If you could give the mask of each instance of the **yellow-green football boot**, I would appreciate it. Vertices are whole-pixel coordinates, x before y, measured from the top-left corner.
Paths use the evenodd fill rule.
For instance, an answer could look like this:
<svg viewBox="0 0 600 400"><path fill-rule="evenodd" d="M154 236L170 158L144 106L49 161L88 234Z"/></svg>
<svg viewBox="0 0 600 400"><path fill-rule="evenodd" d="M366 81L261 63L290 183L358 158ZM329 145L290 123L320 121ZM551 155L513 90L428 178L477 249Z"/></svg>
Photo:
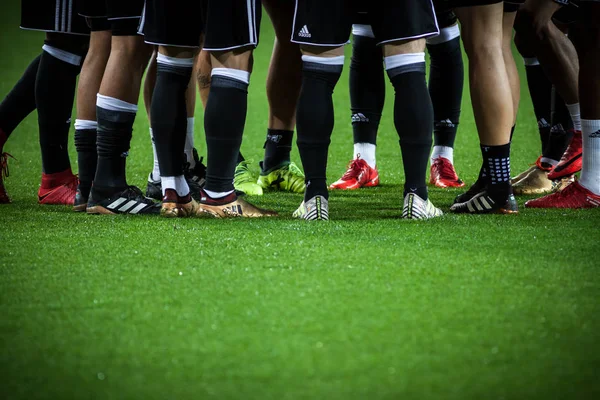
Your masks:
<svg viewBox="0 0 600 400"><path fill-rule="evenodd" d="M286 162L279 165L266 171L263 170L263 164L261 161L261 172L258 179L258 185L264 189L271 189L296 193L304 193L305 189L305 175L294 162Z"/></svg>

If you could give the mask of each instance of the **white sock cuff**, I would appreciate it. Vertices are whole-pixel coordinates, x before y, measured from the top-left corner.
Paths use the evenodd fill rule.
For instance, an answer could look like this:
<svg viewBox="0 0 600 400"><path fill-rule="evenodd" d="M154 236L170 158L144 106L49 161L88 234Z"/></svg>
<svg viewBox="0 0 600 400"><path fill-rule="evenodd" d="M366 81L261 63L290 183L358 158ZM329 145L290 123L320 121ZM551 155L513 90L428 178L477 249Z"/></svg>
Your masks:
<svg viewBox="0 0 600 400"><path fill-rule="evenodd" d="M97 129L97 121L87 120L76 119L74 125L75 129L78 130L93 130Z"/></svg>
<svg viewBox="0 0 600 400"><path fill-rule="evenodd" d="M250 73L247 71L229 68L213 68L210 76L221 76L240 81L249 84L250 77Z"/></svg>
<svg viewBox="0 0 600 400"><path fill-rule="evenodd" d="M432 37L426 39L427 44L435 45L447 42L452 40L460 36L460 30L458 24L456 24L445 28L441 28L439 35Z"/></svg>
<svg viewBox="0 0 600 400"><path fill-rule="evenodd" d="M77 66L81 66L82 57L78 55L62 50L46 44L45 43L42 47L43 50L54 57L64 62Z"/></svg>
<svg viewBox="0 0 600 400"><path fill-rule="evenodd" d="M541 157L540 159L540 163L544 163L549 164L553 166L555 166L560 162L557 160L552 159L545 157Z"/></svg>
<svg viewBox="0 0 600 400"><path fill-rule="evenodd" d="M233 190L225 192L216 192L208 190L205 189L206 194L208 194L211 198L216 199L224 197L234 192Z"/></svg>
<svg viewBox="0 0 600 400"><path fill-rule="evenodd" d="M97 94L97 100L96 105L107 110L122 112L138 113L137 112L138 109L137 104L133 104L108 96Z"/></svg>
<svg viewBox="0 0 600 400"><path fill-rule="evenodd" d="M161 176L161 183L163 195L167 189L172 189L176 191L179 196L187 196L190 192L189 186L186 181L184 175L178 176Z"/></svg>
<svg viewBox="0 0 600 400"><path fill-rule="evenodd" d="M195 118L193 117L188 117L187 120L187 131L189 132L194 130Z"/></svg>
<svg viewBox="0 0 600 400"><path fill-rule="evenodd" d="M355 36L361 36L371 38L375 38L371 25L357 24L353 24L352 27L352 34Z"/></svg>
<svg viewBox="0 0 600 400"><path fill-rule="evenodd" d="M524 65L527 66L535 66L540 65L539 60L535 57L525 57L523 58L524 62Z"/></svg>
<svg viewBox="0 0 600 400"><path fill-rule="evenodd" d="M345 56L328 57L312 56L306 55L302 55L302 61L307 62L320 64L327 65L342 65L343 67Z"/></svg>
<svg viewBox="0 0 600 400"><path fill-rule="evenodd" d="M167 56L160 53L158 53L157 58L157 63L167 65L184 68L192 68L194 64L194 58L179 58Z"/></svg>
<svg viewBox="0 0 600 400"><path fill-rule="evenodd" d="M593 133L599 130L600 130L600 119L596 119L592 120L588 119L582 119L581 121L582 129L583 131L584 129L586 133Z"/></svg>
<svg viewBox="0 0 600 400"><path fill-rule="evenodd" d="M419 53L413 53L401 54L390 56L384 57L385 69L390 70L395 68L413 64L421 63L425 63L425 52Z"/></svg>

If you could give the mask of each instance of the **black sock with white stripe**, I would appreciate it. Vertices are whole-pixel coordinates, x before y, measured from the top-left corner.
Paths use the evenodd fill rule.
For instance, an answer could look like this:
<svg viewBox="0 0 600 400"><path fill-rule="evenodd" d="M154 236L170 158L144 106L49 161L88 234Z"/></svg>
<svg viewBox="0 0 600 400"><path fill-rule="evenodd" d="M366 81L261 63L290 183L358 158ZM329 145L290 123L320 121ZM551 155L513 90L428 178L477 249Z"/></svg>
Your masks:
<svg viewBox="0 0 600 400"><path fill-rule="evenodd" d="M97 200L111 195L127 188L126 173L126 159L129 151L132 132L138 106L118 99L98 94L96 111L98 124L97 135L97 146L98 160L92 193L92 197Z"/></svg>
<svg viewBox="0 0 600 400"><path fill-rule="evenodd" d="M97 148L96 144L97 130L97 121L75 120L75 145L77 152L78 160L79 190L86 199L89 195L96 170L97 162Z"/></svg>
<svg viewBox="0 0 600 400"><path fill-rule="evenodd" d="M385 58L387 72L395 89L394 120L395 126L399 136L405 175L404 197L409 193L415 193L424 200L428 200L428 192L426 184L426 174L432 142L433 118L433 109L425 78L425 59L424 53L392 55Z"/></svg>
<svg viewBox="0 0 600 400"><path fill-rule="evenodd" d="M344 56L328 58L303 55L303 76L302 87L297 108L297 143L305 174L306 188L304 196L305 202L318 194L328 199L328 193L326 181L326 175L328 151L330 140L334 125L334 110L332 98L333 91L342 73Z"/></svg>
<svg viewBox="0 0 600 400"><path fill-rule="evenodd" d="M82 57L44 44L37 75L35 89L35 98L38 114L39 136L41 151L43 171L47 174L62 172L70 168L70 162L68 150L68 136L71 123L71 116L74 100L77 76L81 69L80 65Z"/></svg>
<svg viewBox="0 0 600 400"><path fill-rule="evenodd" d="M249 73L245 71L225 68L214 68L212 72L211 87L204 115L204 123L207 145L207 175L205 189L211 192L222 193L228 193L234 190L233 182L235 170L240 154L239 150L241 145L247 110L247 101L249 78Z"/></svg>
<svg viewBox="0 0 600 400"><path fill-rule="evenodd" d="M183 165L186 160L184 152L187 132L186 92L192 72L193 59L179 59L159 54L157 58L157 80L153 95L151 109L151 124L162 178L173 177L183 177ZM163 185L163 190L176 188Z"/></svg>
<svg viewBox="0 0 600 400"><path fill-rule="evenodd" d="M488 176L486 189L491 198L498 202L505 201L511 190L510 179L510 143L498 146L491 146L481 145L481 151Z"/></svg>
<svg viewBox="0 0 600 400"><path fill-rule="evenodd" d="M265 151L264 160L262 166L264 172L290 161L290 156L294 131L284 130L268 129L267 136L264 146Z"/></svg>

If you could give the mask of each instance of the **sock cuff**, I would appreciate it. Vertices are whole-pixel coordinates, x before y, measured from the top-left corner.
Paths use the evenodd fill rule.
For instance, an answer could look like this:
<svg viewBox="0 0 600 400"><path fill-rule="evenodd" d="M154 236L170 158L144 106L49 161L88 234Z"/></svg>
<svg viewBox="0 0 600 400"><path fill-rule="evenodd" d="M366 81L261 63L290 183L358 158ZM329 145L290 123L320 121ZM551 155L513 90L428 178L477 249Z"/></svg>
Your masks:
<svg viewBox="0 0 600 400"><path fill-rule="evenodd" d="M160 53L158 53L157 58L157 64L161 64L166 65L183 68L192 68L194 64L194 58L179 58L167 56Z"/></svg>
<svg viewBox="0 0 600 400"><path fill-rule="evenodd" d="M76 66L81 66L82 57L78 55L57 48L46 44L42 46L43 51L60 60L67 63Z"/></svg>
<svg viewBox="0 0 600 400"><path fill-rule="evenodd" d="M211 77L215 77L217 76L230 79L236 80L244 83L247 85L249 84L250 74L248 71L241 70L237 69L227 68L213 68L211 73Z"/></svg>
<svg viewBox="0 0 600 400"><path fill-rule="evenodd" d="M345 56L327 57L312 56L306 55L302 55L302 61L305 63L319 64L323 65L336 66L343 66L345 58Z"/></svg>
<svg viewBox="0 0 600 400"><path fill-rule="evenodd" d="M411 65L425 63L425 52L420 52L418 53L413 53L401 54L390 56L384 57L385 69L389 71L396 68L403 67Z"/></svg>
<svg viewBox="0 0 600 400"><path fill-rule="evenodd" d="M138 108L136 104L132 104L112 97L99 94L97 94L97 99L96 106L108 110L122 112L137 113Z"/></svg>
<svg viewBox="0 0 600 400"><path fill-rule="evenodd" d="M370 38L375 38L371 25L361 24L353 24L352 27L352 34L355 36L360 36Z"/></svg>
<svg viewBox="0 0 600 400"><path fill-rule="evenodd" d="M188 131L191 130L193 131L195 122L195 118L193 117L188 117L187 120L187 129Z"/></svg>
<svg viewBox="0 0 600 400"><path fill-rule="evenodd" d="M97 121L87 120L76 119L74 124L75 130L96 130L97 128Z"/></svg>
<svg viewBox="0 0 600 400"><path fill-rule="evenodd" d="M432 37L426 39L426 43L429 45L435 45L444 43L452 40L460 36L460 30L458 24L456 24L451 26L440 29L439 35Z"/></svg>
<svg viewBox="0 0 600 400"><path fill-rule="evenodd" d="M599 130L600 130L600 119L592 119L594 120L586 119L582 119L581 122L582 128L586 130L587 133L588 129L591 132L595 132Z"/></svg>
<svg viewBox="0 0 600 400"><path fill-rule="evenodd" d="M539 60L538 61L537 57L523 57L525 67L526 66L536 66L540 65Z"/></svg>

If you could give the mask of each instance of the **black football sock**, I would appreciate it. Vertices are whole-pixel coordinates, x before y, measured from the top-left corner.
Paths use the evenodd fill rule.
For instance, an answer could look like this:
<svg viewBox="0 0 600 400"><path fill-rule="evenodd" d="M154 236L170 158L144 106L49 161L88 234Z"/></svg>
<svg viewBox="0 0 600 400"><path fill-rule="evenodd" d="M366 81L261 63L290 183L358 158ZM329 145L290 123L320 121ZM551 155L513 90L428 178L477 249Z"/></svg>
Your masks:
<svg viewBox="0 0 600 400"><path fill-rule="evenodd" d="M305 174L306 187L304 199L308 200L317 195L324 196L327 200L328 194L326 179L327 159L330 140L334 125L334 110L332 98L333 91L341 75L343 67L343 57L337 57L341 63L337 65L325 64L303 60L303 82L297 108L297 143Z"/></svg>
<svg viewBox="0 0 600 400"><path fill-rule="evenodd" d="M411 193L415 193L425 201L428 197L426 182L426 174L432 142L433 116L433 109L425 78L425 61L412 63L390 68L391 62L388 63L386 58L387 72L395 89L394 118L394 123L399 136L405 175L404 195ZM393 56L388 59L401 56Z"/></svg>
<svg viewBox="0 0 600 400"><path fill-rule="evenodd" d="M287 162L290 163L290 155L292 147L293 131L285 130L268 129L267 136L264 146L265 152L264 160L262 166L262 171L268 171L273 168L277 167Z"/></svg>
<svg viewBox="0 0 600 400"><path fill-rule="evenodd" d="M525 67L529 92L532 100L534 111L537 121L541 141L542 151L546 148L550 134L552 86L545 73L541 65L534 59L525 58Z"/></svg>
<svg viewBox="0 0 600 400"><path fill-rule="evenodd" d="M487 174L488 174L486 188L492 199L502 201L509 194L511 189L510 180L510 143L498 146L493 146L481 145L481 150Z"/></svg>
<svg viewBox="0 0 600 400"><path fill-rule="evenodd" d="M353 138L355 143L369 143L375 145L380 121L385 99L385 83L381 49L377 45L377 39L355 35L352 42L352 55L349 76L349 86L352 117Z"/></svg>
<svg viewBox="0 0 600 400"><path fill-rule="evenodd" d="M207 145L207 173L205 189L214 192L222 193L234 190L233 182L236 165L241 155L240 151L247 110L248 82L221 75L212 75L211 88L205 111L204 123ZM225 114L222 110L229 110Z"/></svg>
<svg viewBox="0 0 600 400"><path fill-rule="evenodd" d="M243 153L239 152L237 158L237 164L241 163L241 162L245 161L245 159L242 154Z"/></svg>
<svg viewBox="0 0 600 400"><path fill-rule="evenodd" d="M487 162L485 157L483 153L483 148L481 148L482 152L482 164L479 171L478 178L475 184L475 185L482 186L487 185L488 183L489 176L487 166ZM514 132L517 125L513 125L511 129L510 138L510 142L512 142Z"/></svg>
<svg viewBox="0 0 600 400"><path fill-rule="evenodd" d="M44 173L49 174L61 172L70 168L70 163L68 151L68 136L75 93L77 74L78 76L81 67L57 58L44 49L41 56L35 86L35 97L38 114L39 136L41 148L42 164Z"/></svg>
<svg viewBox="0 0 600 400"><path fill-rule="evenodd" d="M35 95L35 84L41 57L39 54L28 66L20 79L0 104L0 128L4 133L8 137L21 122L36 108Z"/></svg>
<svg viewBox="0 0 600 400"><path fill-rule="evenodd" d="M126 157L128 156L137 107L132 104L126 103L117 99L99 95L96 110L98 126L97 133L97 145L98 161L92 191L92 197L97 200L110 196L127 188L126 171ZM106 102L115 102L129 105L129 110L116 111L104 108Z"/></svg>
<svg viewBox="0 0 600 400"><path fill-rule="evenodd" d="M78 159L79 190L86 199L89 195L96 170L97 162L97 146L96 142L97 132L97 124L93 121L85 121L85 126L80 120L76 120L75 127L75 146L77 151Z"/></svg>
<svg viewBox="0 0 600 400"><path fill-rule="evenodd" d="M437 44L428 44L427 47L430 57L429 94L430 92L434 113L434 145L439 146L454 147L458 124L460 118L464 79L464 68L460 41L460 37L456 37L448 41Z"/></svg>
<svg viewBox="0 0 600 400"><path fill-rule="evenodd" d="M187 131L186 91L192 74L193 60L172 59L159 54L157 64L157 80L152 99L151 112L151 123L159 164L161 177L179 177L184 174L183 165L186 160L184 151Z"/></svg>

